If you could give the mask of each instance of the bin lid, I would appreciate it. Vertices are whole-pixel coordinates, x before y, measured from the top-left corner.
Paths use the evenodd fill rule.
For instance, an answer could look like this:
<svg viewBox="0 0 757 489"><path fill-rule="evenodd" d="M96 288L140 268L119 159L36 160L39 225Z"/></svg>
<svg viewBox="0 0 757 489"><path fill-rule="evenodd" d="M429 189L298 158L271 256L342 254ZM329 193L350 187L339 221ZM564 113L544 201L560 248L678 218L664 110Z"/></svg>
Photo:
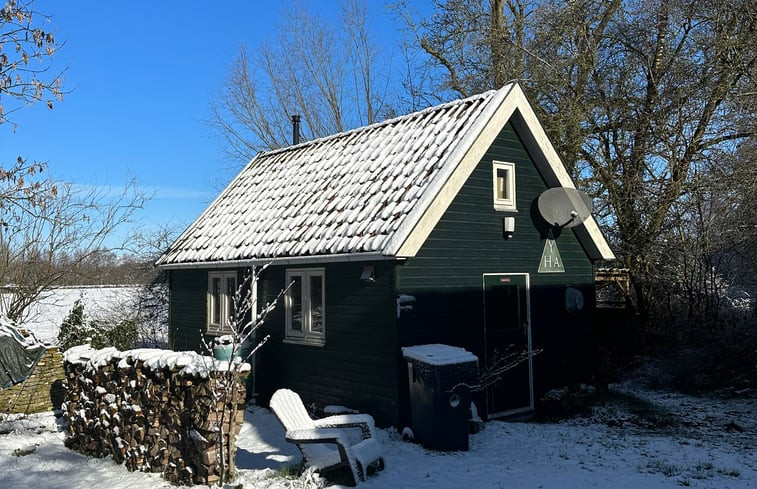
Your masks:
<svg viewBox="0 0 757 489"><path fill-rule="evenodd" d="M406 359L410 359L436 366L450 365L462 363L477 362L478 358L473 354L462 348L441 344L427 344L407 347L402 347L403 355Z"/></svg>

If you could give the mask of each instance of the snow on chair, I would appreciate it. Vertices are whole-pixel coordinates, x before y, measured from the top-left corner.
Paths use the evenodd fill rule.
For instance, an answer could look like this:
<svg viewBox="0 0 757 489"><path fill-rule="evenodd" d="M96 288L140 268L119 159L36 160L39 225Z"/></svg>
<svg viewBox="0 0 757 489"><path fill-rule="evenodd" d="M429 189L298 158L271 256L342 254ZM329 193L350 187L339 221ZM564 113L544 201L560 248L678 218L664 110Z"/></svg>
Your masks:
<svg viewBox="0 0 757 489"><path fill-rule="evenodd" d="M273 395L270 401L270 407L286 430L286 440L296 445L302 453L305 464L314 467L331 482L354 486L360 481L365 479L366 474L369 469L383 470L384 466L381 446L374 435L375 424L373 418L366 414L330 416L322 419L314 420L308 414L299 395L288 389L279 389ZM360 428L362 440L354 444L350 442L348 435L349 428Z"/></svg>

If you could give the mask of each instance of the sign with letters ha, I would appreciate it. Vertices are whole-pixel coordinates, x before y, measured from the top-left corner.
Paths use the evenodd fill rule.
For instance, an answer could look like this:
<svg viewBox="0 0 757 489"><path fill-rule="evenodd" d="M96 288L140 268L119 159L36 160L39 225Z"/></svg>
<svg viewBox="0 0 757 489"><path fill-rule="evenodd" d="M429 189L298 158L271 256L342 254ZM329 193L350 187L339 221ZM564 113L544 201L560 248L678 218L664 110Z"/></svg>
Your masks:
<svg viewBox="0 0 757 489"><path fill-rule="evenodd" d="M562 260L555 240L553 239L547 239L544 248L538 270L538 273L554 273L565 272Z"/></svg>

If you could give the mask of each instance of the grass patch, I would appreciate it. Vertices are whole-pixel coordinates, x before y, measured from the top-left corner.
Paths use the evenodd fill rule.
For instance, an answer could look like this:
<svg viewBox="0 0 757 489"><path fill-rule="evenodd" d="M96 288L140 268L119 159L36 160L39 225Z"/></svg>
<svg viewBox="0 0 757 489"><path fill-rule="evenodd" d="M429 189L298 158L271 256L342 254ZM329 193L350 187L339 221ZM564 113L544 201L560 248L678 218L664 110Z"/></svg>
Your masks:
<svg viewBox="0 0 757 489"><path fill-rule="evenodd" d="M629 412L647 418L652 418L670 414L666 409L647 400L631 394L622 392L609 392L597 394L591 404L593 405L610 404L616 404L621 405L626 408Z"/></svg>
<svg viewBox="0 0 757 489"><path fill-rule="evenodd" d="M294 479L299 478L302 474L304 472L305 468L303 463L298 463L296 464L282 464L280 468L276 471L271 474L271 478L279 478Z"/></svg>
<svg viewBox="0 0 757 489"><path fill-rule="evenodd" d="M724 468L722 469L717 469L717 472L726 476L737 478L741 476L740 472L738 469L730 468Z"/></svg>
<svg viewBox="0 0 757 489"><path fill-rule="evenodd" d="M711 478L714 474L713 469L714 467L712 463L708 462L698 462L692 469L692 477L698 480L702 480Z"/></svg>
<svg viewBox="0 0 757 489"><path fill-rule="evenodd" d="M660 473L667 477L671 477L676 476L682 474L682 471L680 467L658 458L653 458L646 463L646 468L649 473Z"/></svg>
<svg viewBox="0 0 757 489"><path fill-rule="evenodd" d="M713 463L708 461L702 461L690 466L687 465L683 466L677 465L660 458L652 458L645 465L639 466L639 470L645 472L655 474L661 474L667 477L671 477L680 476L678 483L683 486L690 486L692 480L700 481L705 480L712 479L719 475L723 475L736 478L740 477L740 470L731 468L716 468Z"/></svg>
<svg viewBox="0 0 757 489"><path fill-rule="evenodd" d="M673 413L667 409L650 401L628 393L621 392L597 393L589 404L593 414L601 421L609 425L620 425L629 424L652 429L667 428L675 425Z"/></svg>
<svg viewBox="0 0 757 489"><path fill-rule="evenodd" d="M326 485L326 480L321 478L314 469L305 467L304 462L294 464L282 464L278 471L273 472L269 478L280 478L288 480L288 486L292 489L322 489Z"/></svg>

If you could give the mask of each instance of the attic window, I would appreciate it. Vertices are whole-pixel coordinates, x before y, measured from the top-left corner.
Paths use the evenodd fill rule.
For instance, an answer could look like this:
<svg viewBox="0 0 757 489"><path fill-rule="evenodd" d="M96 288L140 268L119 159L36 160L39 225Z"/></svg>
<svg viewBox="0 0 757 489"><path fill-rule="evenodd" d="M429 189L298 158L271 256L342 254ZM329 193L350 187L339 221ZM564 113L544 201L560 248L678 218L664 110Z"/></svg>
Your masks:
<svg viewBox="0 0 757 489"><path fill-rule="evenodd" d="M512 163L494 161L492 166L493 184L493 204L495 210L506 211L516 211L515 180L515 165Z"/></svg>

